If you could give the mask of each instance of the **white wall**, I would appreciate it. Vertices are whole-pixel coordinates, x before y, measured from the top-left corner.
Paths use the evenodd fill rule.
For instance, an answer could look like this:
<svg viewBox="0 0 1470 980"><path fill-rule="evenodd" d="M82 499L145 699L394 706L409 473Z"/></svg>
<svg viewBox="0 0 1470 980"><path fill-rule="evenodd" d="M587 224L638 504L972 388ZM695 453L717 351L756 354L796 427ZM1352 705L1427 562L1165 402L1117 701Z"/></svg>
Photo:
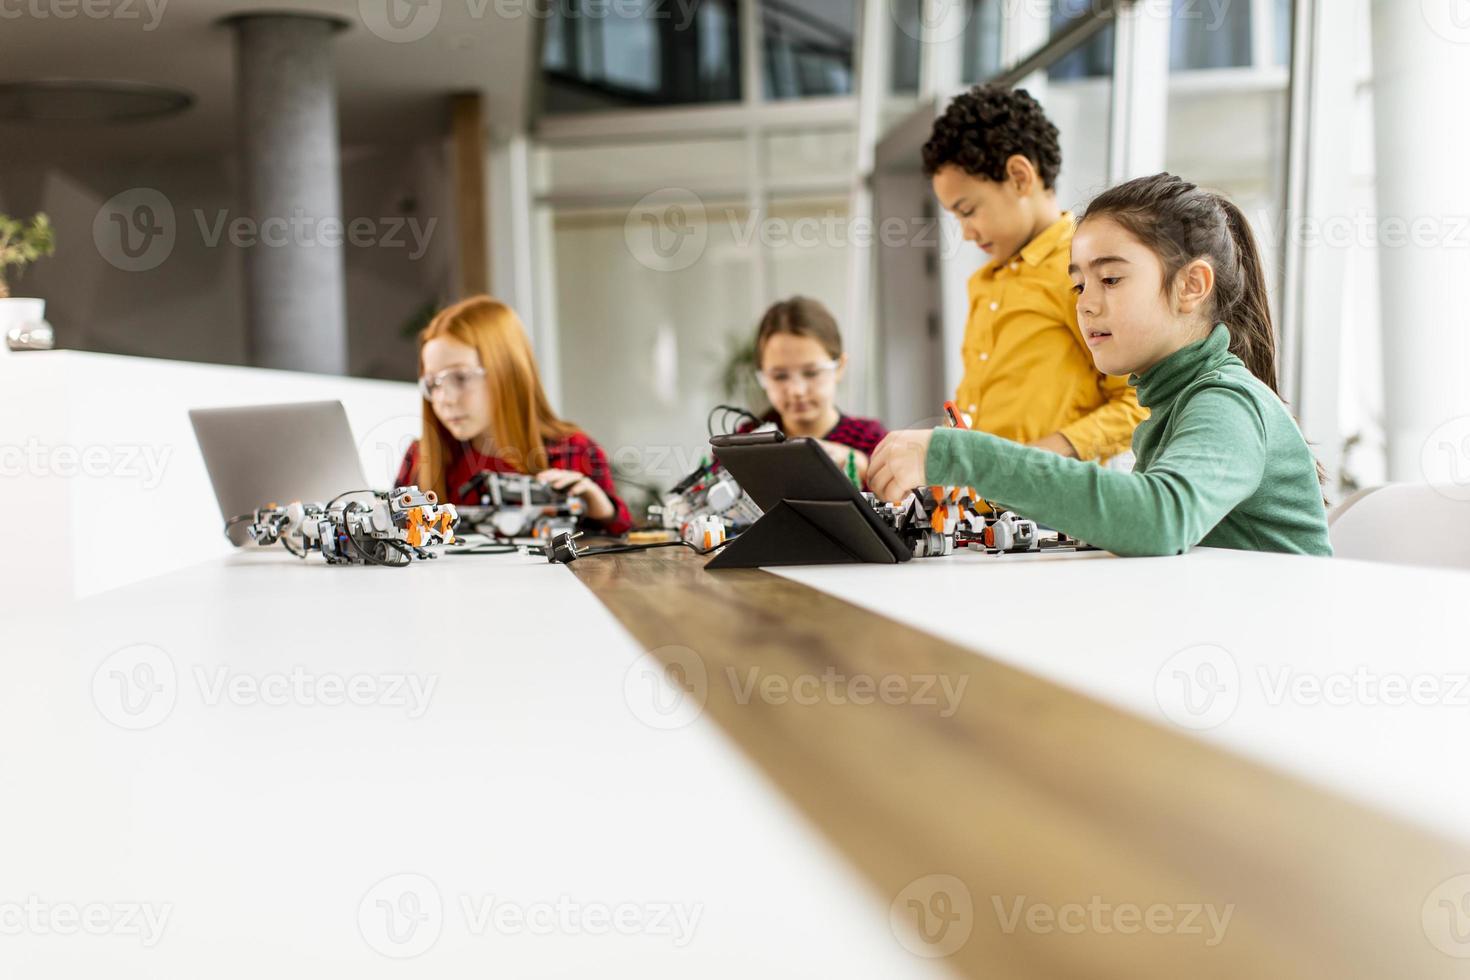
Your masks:
<svg viewBox="0 0 1470 980"><path fill-rule="evenodd" d="M237 216L235 165L229 157L63 161L44 166L7 166L0 176L0 212L23 217L45 210L56 227L57 254L36 264L13 288L14 294L45 297L59 348L242 365L248 358L240 250L215 231L222 213L228 221ZM374 246L346 248L350 370L352 374L409 379L416 370L415 346L402 330L422 304L455 298L455 241L450 160L442 142L345 147L342 154L344 219L370 218L377 229ZM126 271L108 258L117 256L105 227L94 229L99 210L113 196L137 187L156 188L171 205L174 243L150 268Z"/></svg>
<svg viewBox="0 0 1470 980"><path fill-rule="evenodd" d="M187 416L189 408L333 399L343 401L368 480L376 487L389 487L403 452L419 432L421 399L410 384L64 351L10 353L0 347L0 489L12 520L7 560L0 563L0 608L56 605L230 553L218 507Z"/></svg>

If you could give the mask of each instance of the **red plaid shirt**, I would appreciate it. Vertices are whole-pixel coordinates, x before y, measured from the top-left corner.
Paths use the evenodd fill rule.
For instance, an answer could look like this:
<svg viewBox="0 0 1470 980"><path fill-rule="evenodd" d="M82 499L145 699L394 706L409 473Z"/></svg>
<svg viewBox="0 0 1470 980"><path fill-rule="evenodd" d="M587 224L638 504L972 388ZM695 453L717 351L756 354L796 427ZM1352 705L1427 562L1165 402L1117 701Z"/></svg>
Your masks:
<svg viewBox="0 0 1470 980"><path fill-rule="evenodd" d="M878 444L888 433L882 422L875 419L848 416L839 413L839 419L835 426L821 438L826 441L844 445L870 456ZM778 429L782 428L781 418L775 410L770 410L761 419L761 424L775 423ZM756 423L747 421L738 426L737 432L749 432L757 427Z"/></svg>
<svg viewBox="0 0 1470 980"><path fill-rule="evenodd" d="M605 452L584 433L577 432L560 441L547 443L548 467L579 472L588 476L603 490L615 508L615 516L605 521L589 521L589 531L600 530L609 535L621 535L632 527L631 513L616 492ZM448 468L446 487L449 502L458 506L479 504L478 498L460 495L459 490L479 472L518 473L523 471L500 457L483 455L465 444L454 447ZM419 444L415 440L406 454L397 477L396 487L417 483Z"/></svg>

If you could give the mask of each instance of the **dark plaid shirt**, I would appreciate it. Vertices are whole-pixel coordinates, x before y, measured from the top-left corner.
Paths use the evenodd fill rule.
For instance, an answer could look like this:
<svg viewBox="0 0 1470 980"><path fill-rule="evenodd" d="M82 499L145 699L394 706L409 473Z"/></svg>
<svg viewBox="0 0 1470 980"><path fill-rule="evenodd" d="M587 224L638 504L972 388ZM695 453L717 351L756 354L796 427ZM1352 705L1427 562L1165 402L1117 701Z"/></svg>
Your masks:
<svg viewBox="0 0 1470 980"><path fill-rule="evenodd" d="M605 492L615 509L615 515L604 522L589 521L589 531L598 530L610 535L621 535L632 527L631 513L616 492L605 452L585 434L577 432L560 441L547 443L548 468L574 471L587 475ZM446 487L449 502L459 506L480 504L478 498L459 495L459 490L479 472L518 473L524 472L500 457L482 455L469 446L460 445L453 448L447 474ZM397 477L396 487L416 483L420 444L416 440L406 454Z"/></svg>
<svg viewBox="0 0 1470 980"><path fill-rule="evenodd" d="M870 456L878 444L888 433L882 422L875 419L852 417L839 413L839 419L835 426L821 438L826 441L844 445ZM775 423L778 428L782 428L780 415L772 409L762 416L761 424ZM748 432L757 427L755 423L748 421L739 425L738 432Z"/></svg>

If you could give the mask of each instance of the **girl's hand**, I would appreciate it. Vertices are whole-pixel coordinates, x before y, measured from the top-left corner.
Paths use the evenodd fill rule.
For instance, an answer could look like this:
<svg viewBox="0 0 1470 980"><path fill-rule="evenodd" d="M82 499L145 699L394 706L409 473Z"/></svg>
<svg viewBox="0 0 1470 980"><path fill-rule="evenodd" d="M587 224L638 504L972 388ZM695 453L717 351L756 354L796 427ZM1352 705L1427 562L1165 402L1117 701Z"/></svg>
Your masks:
<svg viewBox="0 0 1470 980"><path fill-rule="evenodd" d="M933 434L932 430L907 430L890 432L874 450L867 478L869 488L879 499L897 504L911 491L925 484L925 462Z"/></svg>
<svg viewBox="0 0 1470 980"><path fill-rule="evenodd" d="M535 479L550 486L557 491L582 498L587 506L587 516L595 520L607 520L615 516L616 511L606 493L589 477L579 472L559 469L546 469L535 475Z"/></svg>
<svg viewBox="0 0 1470 980"><path fill-rule="evenodd" d="M838 467L845 473L848 459L850 454L854 462L859 482L864 484L871 461L867 455L848 446L820 439L816 440Z"/></svg>

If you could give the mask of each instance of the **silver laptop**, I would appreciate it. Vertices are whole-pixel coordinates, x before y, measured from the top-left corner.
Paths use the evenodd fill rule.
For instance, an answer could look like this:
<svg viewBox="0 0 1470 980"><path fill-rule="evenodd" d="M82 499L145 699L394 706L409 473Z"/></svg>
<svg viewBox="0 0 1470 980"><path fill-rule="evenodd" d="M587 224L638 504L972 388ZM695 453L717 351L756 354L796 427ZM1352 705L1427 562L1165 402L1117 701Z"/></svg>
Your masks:
<svg viewBox="0 0 1470 980"><path fill-rule="evenodd" d="M339 401L314 402L190 410L189 415L220 507L222 523L232 517L249 513L270 503L285 504L295 501L324 503L343 492L369 488L345 412ZM231 528L229 538L238 546L249 543L244 523Z"/></svg>

